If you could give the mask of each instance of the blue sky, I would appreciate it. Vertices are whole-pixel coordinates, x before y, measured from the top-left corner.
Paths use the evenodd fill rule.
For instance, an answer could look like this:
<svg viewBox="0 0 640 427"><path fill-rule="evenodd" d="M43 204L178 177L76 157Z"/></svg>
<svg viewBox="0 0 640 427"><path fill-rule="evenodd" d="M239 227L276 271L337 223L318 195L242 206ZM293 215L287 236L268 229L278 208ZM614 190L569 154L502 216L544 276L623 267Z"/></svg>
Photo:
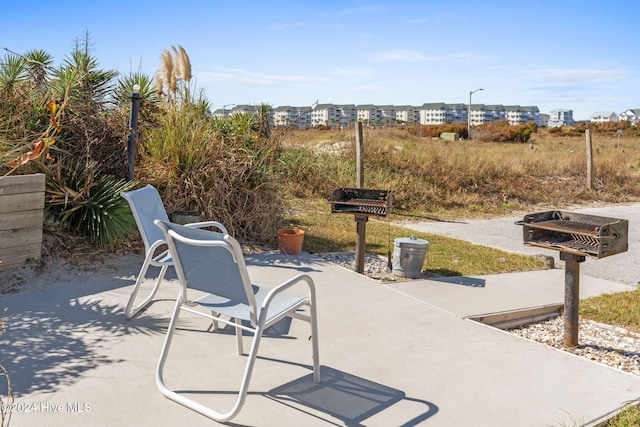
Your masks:
<svg viewBox="0 0 640 427"><path fill-rule="evenodd" d="M640 2L631 1L611 8L608 2L567 0L561 1L395 0L253 1L162 1L46 1L3 1L3 22L0 28L0 47L23 53L31 49L44 49L53 55L57 65L72 51L75 41L90 32L93 53L102 67L125 73L138 70L152 75L159 66L161 52L173 46L183 45L191 60L196 87L202 88L216 109L228 104L259 104L308 106L314 103L420 105L426 102L468 103L470 90L485 89L473 94L473 103L513 105L537 105L543 113L560 108L573 110L575 119L588 119L595 111L621 112L630 108L640 108L640 51L636 45L640 37Z"/></svg>

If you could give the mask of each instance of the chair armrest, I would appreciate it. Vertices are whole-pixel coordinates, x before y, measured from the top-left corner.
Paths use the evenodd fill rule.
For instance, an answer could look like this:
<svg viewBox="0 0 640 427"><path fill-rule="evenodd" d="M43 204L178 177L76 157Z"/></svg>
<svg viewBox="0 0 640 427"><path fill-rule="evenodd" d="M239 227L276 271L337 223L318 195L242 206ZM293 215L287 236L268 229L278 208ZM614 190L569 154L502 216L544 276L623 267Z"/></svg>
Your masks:
<svg viewBox="0 0 640 427"><path fill-rule="evenodd" d="M168 243L164 240L157 240L149 247L148 251L151 255L153 261L158 262L169 255ZM161 252L155 255L156 251L162 246L166 246L168 247Z"/></svg>
<svg viewBox="0 0 640 427"><path fill-rule="evenodd" d="M184 225L187 227L194 228L201 228L208 227L212 226L217 228L224 234L229 234L228 231L225 226L220 223L216 221L205 221L203 222L190 223Z"/></svg>
<svg viewBox="0 0 640 427"><path fill-rule="evenodd" d="M274 298L280 293L281 293L295 285L301 282L305 282L309 289L309 299L311 304L315 305L315 285L312 278L306 274L299 274L274 288L269 292L265 298L261 307L261 316L265 315L268 311L269 306Z"/></svg>

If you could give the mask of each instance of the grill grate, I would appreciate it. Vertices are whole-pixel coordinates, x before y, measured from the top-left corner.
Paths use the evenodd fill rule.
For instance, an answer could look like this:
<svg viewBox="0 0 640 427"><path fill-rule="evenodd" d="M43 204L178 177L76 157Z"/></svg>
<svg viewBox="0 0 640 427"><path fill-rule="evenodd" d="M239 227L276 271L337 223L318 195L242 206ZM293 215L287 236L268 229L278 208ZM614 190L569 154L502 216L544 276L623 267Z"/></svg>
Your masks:
<svg viewBox="0 0 640 427"><path fill-rule="evenodd" d="M557 250L580 256L589 256L593 258L599 258L626 251L627 247L628 221L619 219L557 211L550 211L541 213L526 215L523 222L524 244L530 246L534 246Z"/></svg>
<svg viewBox="0 0 640 427"><path fill-rule="evenodd" d="M552 249L562 250L571 249L569 250L590 253L598 253L599 243L597 239L582 235L572 234L568 234L566 238L546 239L542 238L534 242L534 241L526 242L532 246L537 246Z"/></svg>
<svg viewBox="0 0 640 427"><path fill-rule="evenodd" d="M385 216L389 214L392 206L392 193L385 190L375 190L351 188L341 188L333 191L329 202L332 206L332 213L348 213L366 215L372 215Z"/></svg>

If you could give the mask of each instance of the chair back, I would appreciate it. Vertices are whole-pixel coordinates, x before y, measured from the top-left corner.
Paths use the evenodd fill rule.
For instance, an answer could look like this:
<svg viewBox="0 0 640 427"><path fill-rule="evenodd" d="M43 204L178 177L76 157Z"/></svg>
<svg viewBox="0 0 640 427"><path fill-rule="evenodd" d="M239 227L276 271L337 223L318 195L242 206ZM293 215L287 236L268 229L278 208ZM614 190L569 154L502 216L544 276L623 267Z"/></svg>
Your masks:
<svg viewBox="0 0 640 427"><path fill-rule="evenodd" d="M148 185L142 188L120 194L128 201L145 246L145 251L148 252L151 246L157 241L165 238L163 232L154 224L154 220L169 221L167 214L159 194L155 187Z"/></svg>
<svg viewBox="0 0 640 427"><path fill-rule="evenodd" d="M186 287L202 291L228 299L230 304L245 304L251 308L252 313L256 313L256 301L240 245L231 235L196 228L192 228L166 221L155 221L156 225L163 231L173 257L178 277L186 292Z"/></svg>

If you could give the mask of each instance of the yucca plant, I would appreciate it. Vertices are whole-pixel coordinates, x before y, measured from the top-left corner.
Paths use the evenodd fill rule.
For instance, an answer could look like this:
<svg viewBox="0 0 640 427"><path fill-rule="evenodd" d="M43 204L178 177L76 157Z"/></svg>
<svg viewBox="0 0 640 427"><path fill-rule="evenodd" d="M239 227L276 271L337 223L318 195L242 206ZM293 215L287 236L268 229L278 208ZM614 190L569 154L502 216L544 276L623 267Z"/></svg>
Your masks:
<svg viewBox="0 0 640 427"><path fill-rule="evenodd" d="M136 182L117 180L107 175L99 175L95 164L85 165L78 162L65 167L59 165L47 171L47 184L45 209L48 215L58 221L61 226L73 233L89 237L90 241L99 248L107 248L113 250L118 243L134 230L135 223L129 205L121 196L121 192L131 190Z"/></svg>

